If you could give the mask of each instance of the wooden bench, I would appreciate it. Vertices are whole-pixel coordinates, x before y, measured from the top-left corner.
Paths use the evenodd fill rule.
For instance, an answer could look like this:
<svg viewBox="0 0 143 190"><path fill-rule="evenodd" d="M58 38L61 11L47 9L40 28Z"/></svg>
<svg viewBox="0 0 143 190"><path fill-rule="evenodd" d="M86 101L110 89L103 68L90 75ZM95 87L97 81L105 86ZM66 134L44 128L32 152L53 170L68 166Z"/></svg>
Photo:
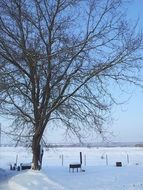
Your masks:
<svg viewBox="0 0 143 190"><path fill-rule="evenodd" d="M77 173L78 171L79 167L81 171L81 164L79 163L73 163L69 165L69 172L72 168L72 172L74 172L74 169L77 169Z"/></svg>
<svg viewBox="0 0 143 190"><path fill-rule="evenodd" d="M77 173L79 168L81 172L82 171L82 167L81 169L82 163L82 153L80 151L80 163L73 163L69 164L69 173L71 170L71 168L73 173L75 168L76 169Z"/></svg>

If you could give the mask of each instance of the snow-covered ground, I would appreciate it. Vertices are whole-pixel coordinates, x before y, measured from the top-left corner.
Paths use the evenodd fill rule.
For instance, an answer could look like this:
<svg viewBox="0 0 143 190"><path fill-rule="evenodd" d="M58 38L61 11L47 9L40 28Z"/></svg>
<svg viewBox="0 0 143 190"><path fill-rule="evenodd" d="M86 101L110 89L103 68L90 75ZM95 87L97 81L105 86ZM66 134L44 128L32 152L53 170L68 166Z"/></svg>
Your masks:
<svg viewBox="0 0 143 190"><path fill-rule="evenodd" d="M15 163L18 156L17 164L31 162L32 153L31 155L31 151L21 147L14 148L6 147L0 147L0 190L143 190L143 148L63 148L51 149L48 151L44 151L43 163L43 167L41 171L34 171L30 170L24 171L9 171L9 165ZM85 172L69 172L68 164L74 162L79 162L79 152L82 152L83 162L82 168L85 169ZM121 161L124 167L116 167L115 164L117 161Z"/></svg>

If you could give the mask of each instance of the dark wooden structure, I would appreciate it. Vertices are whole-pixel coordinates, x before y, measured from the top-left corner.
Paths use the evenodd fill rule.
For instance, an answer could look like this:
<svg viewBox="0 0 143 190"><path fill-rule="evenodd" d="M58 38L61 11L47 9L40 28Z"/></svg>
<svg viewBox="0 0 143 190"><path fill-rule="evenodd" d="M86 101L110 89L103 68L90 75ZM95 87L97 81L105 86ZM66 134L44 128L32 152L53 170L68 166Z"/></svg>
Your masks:
<svg viewBox="0 0 143 190"><path fill-rule="evenodd" d="M20 164L21 170L31 169L31 163L24 164L22 163Z"/></svg>
<svg viewBox="0 0 143 190"><path fill-rule="evenodd" d="M24 170L31 169L31 163L23 163L25 164L21 163L18 167L16 164L16 162L12 167L12 164L10 164L10 170L18 170L16 171Z"/></svg>
<svg viewBox="0 0 143 190"><path fill-rule="evenodd" d="M122 167L122 162L116 162L116 167Z"/></svg>
<svg viewBox="0 0 143 190"><path fill-rule="evenodd" d="M82 170L81 166L82 168L82 152L80 152L80 163L73 163L69 164L69 173L71 170L71 168L73 173L75 168L76 169L77 173L79 168L81 172Z"/></svg>

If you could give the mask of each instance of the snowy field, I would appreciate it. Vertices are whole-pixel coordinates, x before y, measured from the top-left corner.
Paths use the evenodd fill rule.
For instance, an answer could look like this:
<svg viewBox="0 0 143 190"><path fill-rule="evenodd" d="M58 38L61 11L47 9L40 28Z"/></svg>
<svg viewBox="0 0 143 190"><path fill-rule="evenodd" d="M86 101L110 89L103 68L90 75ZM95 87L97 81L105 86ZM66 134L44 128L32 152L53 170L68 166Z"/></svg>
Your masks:
<svg viewBox="0 0 143 190"><path fill-rule="evenodd" d="M31 150L20 147L15 148L5 147L0 147L0 190L143 190L143 148L58 148L56 149L44 150L43 163L43 167L41 171L34 171L30 170L20 171L12 171L9 169L10 164L14 164L16 162L16 158L18 158L17 162L18 166L21 163L27 163L31 162L32 157ZM83 163L82 167L86 172L69 172L69 163L75 162L79 162L79 152L82 152ZM123 167L116 167L116 162L122 162Z"/></svg>

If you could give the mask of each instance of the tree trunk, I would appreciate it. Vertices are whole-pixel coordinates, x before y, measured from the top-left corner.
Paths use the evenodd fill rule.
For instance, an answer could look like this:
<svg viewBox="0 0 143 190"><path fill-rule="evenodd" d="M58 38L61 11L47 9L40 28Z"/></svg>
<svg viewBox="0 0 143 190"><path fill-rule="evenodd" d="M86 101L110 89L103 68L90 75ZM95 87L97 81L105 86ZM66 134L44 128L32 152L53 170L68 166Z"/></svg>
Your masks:
<svg viewBox="0 0 143 190"><path fill-rule="evenodd" d="M32 161L32 169L35 170L40 170L41 169L40 160L39 161L40 155L40 142L41 138L38 136L33 136L32 147L33 158Z"/></svg>

